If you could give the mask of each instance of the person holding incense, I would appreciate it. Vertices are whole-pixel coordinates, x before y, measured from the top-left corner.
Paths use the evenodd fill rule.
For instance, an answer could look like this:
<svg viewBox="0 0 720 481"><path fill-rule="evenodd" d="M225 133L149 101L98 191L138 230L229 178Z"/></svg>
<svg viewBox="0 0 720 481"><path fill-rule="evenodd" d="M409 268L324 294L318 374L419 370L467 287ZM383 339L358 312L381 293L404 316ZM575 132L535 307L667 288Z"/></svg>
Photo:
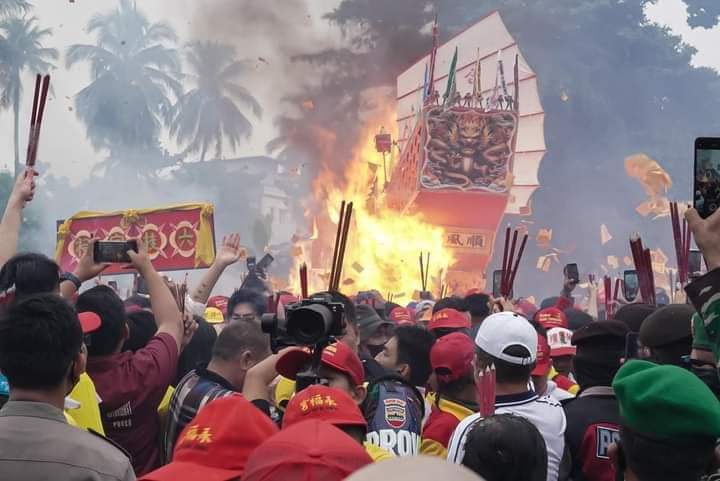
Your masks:
<svg viewBox="0 0 720 481"><path fill-rule="evenodd" d="M548 396L540 397L528 388L537 358L537 333L528 320L517 314L510 312L502 312L488 316L481 325L475 339L475 368L477 372L494 365L496 374L495 389L495 414L509 413L524 417L537 427L545 441L548 457L547 481L557 481L560 473L565 470L561 467L565 449L565 440L566 418L560 403ZM460 464L465 456L465 446L470 431L483 417L481 413L476 413L460 422L453 434L448 447L448 461Z"/></svg>

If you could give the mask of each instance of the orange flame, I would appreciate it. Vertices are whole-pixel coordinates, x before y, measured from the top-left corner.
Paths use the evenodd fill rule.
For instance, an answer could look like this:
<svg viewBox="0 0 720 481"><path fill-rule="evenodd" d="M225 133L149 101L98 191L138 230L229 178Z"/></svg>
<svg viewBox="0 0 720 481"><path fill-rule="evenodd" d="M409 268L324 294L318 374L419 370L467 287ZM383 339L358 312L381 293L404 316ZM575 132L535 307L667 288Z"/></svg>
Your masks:
<svg viewBox="0 0 720 481"><path fill-rule="evenodd" d="M341 290L348 295L363 290L377 290L383 295L392 293L396 302L408 302L421 287L418 257L421 252L430 252L430 274L428 278L428 289L437 295L444 280L441 275L455 262L451 251L444 246L444 229L425 222L421 215L404 214L386 207L383 190L386 182L382 155L376 151L374 142L376 134L383 128L396 139L394 107L386 105L367 122L354 153L342 175L326 167L315 180L313 192L315 199L336 226L339 216L339 208L342 201L353 202L353 220L349 235L341 282ZM322 276L314 276L310 283L313 291L327 289ZM326 251L332 251L334 236L324 235L315 242L323 242ZM387 172L391 172L392 155L386 154ZM326 266L312 266L316 272L329 269L329 260Z"/></svg>

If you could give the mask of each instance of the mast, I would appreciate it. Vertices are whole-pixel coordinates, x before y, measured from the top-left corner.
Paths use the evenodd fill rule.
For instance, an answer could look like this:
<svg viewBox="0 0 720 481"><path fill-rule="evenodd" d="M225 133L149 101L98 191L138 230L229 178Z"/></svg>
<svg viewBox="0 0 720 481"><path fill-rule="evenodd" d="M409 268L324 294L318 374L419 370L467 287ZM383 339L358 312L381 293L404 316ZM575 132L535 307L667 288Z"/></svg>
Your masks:
<svg viewBox="0 0 720 481"><path fill-rule="evenodd" d="M426 95L426 99L430 99L433 97L434 87L434 81L435 71L437 52L439 44L438 21L436 15L434 20L432 32L433 38L433 44L430 57L430 64L428 74L428 78Z"/></svg>
<svg viewBox="0 0 720 481"><path fill-rule="evenodd" d="M516 54L515 58L514 73L514 103L515 111L519 113L519 97L520 93L519 82L519 54Z"/></svg>

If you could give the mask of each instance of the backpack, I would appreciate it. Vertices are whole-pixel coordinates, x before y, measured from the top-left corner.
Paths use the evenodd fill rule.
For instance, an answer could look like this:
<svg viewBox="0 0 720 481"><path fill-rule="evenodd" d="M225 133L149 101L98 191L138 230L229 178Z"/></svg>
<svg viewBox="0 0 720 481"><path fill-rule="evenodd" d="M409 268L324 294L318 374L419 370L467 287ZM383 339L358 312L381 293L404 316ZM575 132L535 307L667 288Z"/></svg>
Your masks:
<svg viewBox="0 0 720 481"><path fill-rule="evenodd" d="M362 406L363 413L368 423L367 441L391 452L398 456L413 456L419 454L422 424L425 412L424 398L418 389L397 375L386 375L373 380L368 386L368 394Z"/></svg>

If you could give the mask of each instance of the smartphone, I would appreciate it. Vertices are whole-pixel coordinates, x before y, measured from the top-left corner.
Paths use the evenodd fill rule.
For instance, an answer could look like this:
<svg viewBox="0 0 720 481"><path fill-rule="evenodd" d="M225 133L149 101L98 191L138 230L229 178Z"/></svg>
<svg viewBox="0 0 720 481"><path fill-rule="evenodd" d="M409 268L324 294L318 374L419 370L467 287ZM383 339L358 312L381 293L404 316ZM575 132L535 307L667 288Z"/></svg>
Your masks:
<svg viewBox="0 0 720 481"><path fill-rule="evenodd" d="M641 346L638 333L631 332L626 334L625 347L624 357L626 361L632 359L638 359L641 350Z"/></svg>
<svg viewBox="0 0 720 481"><path fill-rule="evenodd" d="M271 265L274 260L274 259L273 255L267 254L256 264L256 269L263 271L263 272L267 270L267 268Z"/></svg>
<svg viewBox="0 0 720 481"><path fill-rule="evenodd" d="M256 261L256 257L252 256L251 256L247 258L246 263L248 272L252 272L255 270L257 262Z"/></svg>
<svg viewBox="0 0 720 481"><path fill-rule="evenodd" d="M493 297L498 298L502 296L501 289L502 276L503 272L502 270L495 270L493 273Z"/></svg>
<svg viewBox="0 0 720 481"><path fill-rule="evenodd" d="M702 253L698 250L690 250L688 258L688 272L690 277L693 278L702 275Z"/></svg>
<svg viewBox="0 0 720 481"><path fill-rule="evenodd" d="M117 292L118 290L118 285L117 281L113 280L109 281L108 282L108 286L110 287Z"/></svg>
<svg viewBox="0 0 720 481"><path fill-rule="evenodd" d="M639 282L638 275L636 270L626 270L623 274L623 295L627 301L632 302L637 297L639 289Z"/></svg>
<svg viewBox="0 0 720 481"><path fill-rule="evenodd" d="M149 289L148 283L147 282L143 277L139 277L137 281L137 285L136 292L137 294L144 295L146 296L150 294Z"/></svg>
<svg viewBox="0 0 720 481"><path fill-rule="evenodd" d="M720 138L714 137L702 137L695 140L694 163L694 207L702 218L707 218L718 209L720 202Z"/></svg>
<svg viewBox="0 0 720 481"><path fill-rule="evenodd" d="M137 240L130 240L126 241L97 241L94 245L93 257L95 263L128 263L131 261L127 251L132 250L138 253L138 245Z"/></svg>
<svg viewBox="0 0 720 481"><path fill-rule="evenodd" d="M564 271L565 276L568 281L572 281L578 284L579 280L579 274L578 267L576 263L570 263L565 266Z"/></svg>

